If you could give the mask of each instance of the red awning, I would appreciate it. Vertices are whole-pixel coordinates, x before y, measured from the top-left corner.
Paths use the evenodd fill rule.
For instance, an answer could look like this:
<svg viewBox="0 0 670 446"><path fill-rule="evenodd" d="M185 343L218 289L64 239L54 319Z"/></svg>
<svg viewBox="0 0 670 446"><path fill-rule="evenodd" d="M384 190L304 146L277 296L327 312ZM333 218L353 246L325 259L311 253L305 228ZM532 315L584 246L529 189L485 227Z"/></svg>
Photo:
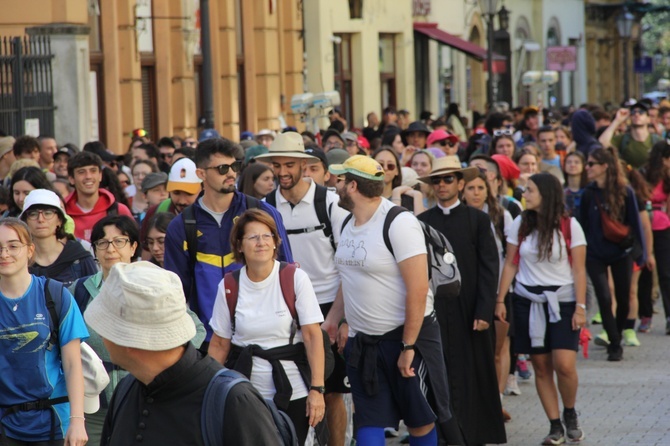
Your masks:
<svg viewBox="0 0 670 446"><path fill-rule="evenodd" d="M436 23L417 22L413 24L415 31L464 53L469 56L479 61L483 61L487 59L487 50L476 44L460 38L438 28ZM497 67L495 61L501 60L506 61L505 57L494 53L494 69Z"/></svg>

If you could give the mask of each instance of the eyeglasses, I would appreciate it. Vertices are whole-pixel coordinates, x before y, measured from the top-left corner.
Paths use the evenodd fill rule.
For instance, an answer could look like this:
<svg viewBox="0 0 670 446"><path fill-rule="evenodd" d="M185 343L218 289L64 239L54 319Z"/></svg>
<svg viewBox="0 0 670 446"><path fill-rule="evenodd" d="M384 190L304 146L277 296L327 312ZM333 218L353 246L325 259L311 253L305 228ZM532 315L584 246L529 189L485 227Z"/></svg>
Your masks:
<svg viewBox="0 0 670 446"><path fill-rule="evenodd" d="M456 176L452 175L448 175L444 176L435 176L431 177L431 183L434 185L438 185L443 181L447 184L452 184L456 180Z"/></svg>
<svg viewBox="0 0 670 446"><path fill-rule="evenodd" d="M57 211L49 209L45 209L47 210L30 210L26 212L26 215L27 219L32 220L36 220L38 219L40 214L45 218L43 219L49 220L53 219L57 213Z"/></svg>
<svg viewBox="0 0 670 446"><path fill-rule="evenodd" d="M169 153L162 153L159 155L161 159L165 160L167 159L171 159L173 156L173 154Z"/></svg>
<svg viewBox="0 0 670 446"><path fill-rule="evenodd" d="M341 181L346 181L346 176L342 175L337 176L336 178L338 182Z"/></svg>
<svg viewBox="0 0 670 446"><path fill-rule="evenodd" d="M213 166L204 168L205 170L216 169L219 175L226 175L231 168L234 173L240 172L242 165L242 161L236 161L231 164L222 164L217 166Z"/></svg>
<svg viewBox="0 0 670 446"><path fill-rule="evenodd" d="M601 165L605 163L601 163L593 161L589 161L585 164L587 165L585 166L592 167L595 165Z"/></svg>
<svg viewBox="0 0 670 446"><path fill-rule="evenodd" d="M358 145L357 144L357 142L352 140L348 140L347 139L346 144L349 147Z"/></svg>
<svg viewBox="0 0 670 446"><path fill-rule="evenodd" d="M635 108L630 111L630 115L641 115L646 114L648 113L643 110L638 108Z"/></svg>
<svg viewBox="0 0 670 446"><path fill-rule="evenodd" d="M160 237L156 239L148 238L146 240L146 244L148 247L152 247L154 244L158 244L160 246L164 246L165 242L165 237Z"/></svg>
<svg viewBox="0 0 670 446"><path fill-rule="evenodd" d="M395 165L397 164L390 163L386 164L379 162L379 163L383 168L383 169L391 172L395 170L397 166Z"/></svg>
<svg viewBox="0 0 670 446"><path fill-rule="evenodd" d="M17 242L18 243L11 243L6 246L0 246L0 254L1 256L4 251L7 251L8 255L14 257L18 255L26 244L22 244Z"/></svg>
<svg viewBox="0 0 670 446"><path fill-rule="evenodd" d="M253 244L258 244L261 240L264 242L268 242L273 239L273 234L271 233L264 233L262 234L255 234L250 236L242 237L243 240L247 240L251 242Z"/></svg>
<svg viewBox="0 0 670 446"><path fill-rule="evenodd" d="M509 136L513 135L513 129L509 128L504 128L502 129L497 129L493 131L494 136L496 136L496 137L504 135Z"/></svg>
<svg viewBox="0 0 670 446"><path fill-rule="evenodd" d="M121 249L125 247L129 243L130 239L128 238L116 238L112 240L108 240L102 239L95 242L94 245L98 250L104 250L108 249L111 243L116 249Z"/></svg>

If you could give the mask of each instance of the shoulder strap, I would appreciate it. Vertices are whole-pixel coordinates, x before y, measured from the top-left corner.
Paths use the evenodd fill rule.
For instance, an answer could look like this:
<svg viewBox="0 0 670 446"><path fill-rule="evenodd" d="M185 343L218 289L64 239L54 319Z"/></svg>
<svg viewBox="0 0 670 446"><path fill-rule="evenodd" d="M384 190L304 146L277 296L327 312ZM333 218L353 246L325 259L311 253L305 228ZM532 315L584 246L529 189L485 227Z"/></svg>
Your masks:
<svg viewBox="0 0 670 446"><path fill-rule="evenodd" d="M341 231L342 233L344 229L351 219L352 219L353 215L352 213L349 213L345 218L343 221L341 229L340 233Z"/></svg>
<svg viewBox="0 0 670 446"><path fill-rule="evenodd" d="M294 282L295 272L297 267L295 263L280 262L280 266L279 275L280 285L285 302L289 309L292 318L299 324L299 320L296 309L296 304L295 281Z"/></svg>
<svg viewBox="0 0 670 446"><path fill-rule="evenodd" d="M627 132L623 134L620 144L619 153L622 157L630 142L631 138L631 134Z"/></svg>
<svg viewBox="0 0 670 446"><path fill-rule="evenodd" d="M197 314L199 314L195 275L195 267L197 259L197 231L195 215L193 205L189 205L182 211L182 215L189 258L189 269L191 276L191 284L188 296L187 297L191 310Z"/></svg>
<svg viewBox="0 0 670 446"><path fill-rule="evenodd" d="M225 368L221 368L211 379L205 391L202 403L201 414L201 429L205 446L224 446L223 427L225 413L226 399L231 389L236 385L242 382L248 382L248 379L238 372Z"/></svg>
<svg viewBox="0 0 670 446"><path fill-rule="evenodd" d="M247 195L246 196L246 204L247 209L257 208L261 209L261 207L260 200L254 197Z"/></svg>
<svg viewBox="0 0 670 446"><path fill-rule="evenodd" d="M571 218L565 216L561 218L561 232L565 241L568 258L570 265L572 265L571 244Z"/></svg>
<svg viewBox="0 0 670 446"><path fill-rule="evenodd" d="M59 332L60 324L59 311L62 306L62 294L63 286L60 282L47 278L45 283L44 290L46 306L50 316L50 328L51 330L49 342L51 346L59 344ZM57 296L58 304L58 308L53 296Z"/></svg>
<svg viewBox="0 0 670 446"><path fill-rule="evenodd" d="M238 297L239 289L240 269L226 273L224 277L224 286L225 296L230 315L231 326L233 334L235 331L235 314Z"/></svg>
<svg viewBox="0 0 670 446"><path fill-rule="evenodd" d="M333 236L332 225L330 219L330 214L332 210L332 202L330 208L327 204L327 188L317 184L315 191L314 203L315 209L319 223L323 225L323 230L324 234L329 240L334 252L336 249Z"/></svg>
<svg viewBox="0 0 670 446"><path fill-rule="evenodd" d="M114 201L110 206L107 211L107 215L110 216L114 216L118 215L118 202L116 201Z"/></svg>
<svg viewBox="0 0 670 446"><path fill-rule="evenodd" d="M400 206L394 206L390 208L385 218L383 228L383 236L384 242L387 248L394 257L394 251L390 240L389 233L390 227L395 218L400 214L404 212L409 212L407 209Z"/></svg>
<svg viewBox="0 0 670 446"><path fill-rule="evenodd" d="M164 200L160 203L156 209L156 213L163 212L169 212L169 208L172 203L171 198L170 200L169 198Z"/></svg>
<svg viewBox="0 0 670 446"><path fill-rule="evenodd" d="M266 203L267 203L276 208L277 208L276 196L277 190L273 190L270 194L266 195L265 199ZM247 206L248 208L250 207L248 206Z"/></svg>

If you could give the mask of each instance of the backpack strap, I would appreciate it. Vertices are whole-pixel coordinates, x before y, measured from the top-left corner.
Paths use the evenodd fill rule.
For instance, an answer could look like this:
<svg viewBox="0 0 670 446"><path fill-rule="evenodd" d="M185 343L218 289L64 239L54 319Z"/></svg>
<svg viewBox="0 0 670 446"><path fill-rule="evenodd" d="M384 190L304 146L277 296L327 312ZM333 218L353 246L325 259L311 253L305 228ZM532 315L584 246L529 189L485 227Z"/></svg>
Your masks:
<svg viewBox="0 0 670 446"><path fill-rule="evenodd" d="M330 218L332 211L332 202L329 207L327 204L327 193L328 189L325 187L317 184L315 191L314 204L317 217L322 227L325 236L329 239L333 252L337 249L334 240L332 226Z"/></svg>
<svg viewBox="0 0 670 446"><path fill-rule="evenodd" d="M195 215L193 205L188 205L182 212L182 218L184 226L185 236L189 258L189 269L191 277L191 283L187 298L189 304L192 311L197 314L200 315L198 302L195 275L195 267L197 259L197 231Z"/></svg>
<svg viewBox="0 0 670 446"><path fill-rule="evenodd" d="M45 300L46 306L50 316L50 332L49 349L59 345L59 337L60 321L59 314L62 307L62 298L63 284L57 281L47 278L44 287ZM58 301L57 305L53 295Z"/></svg>
<svg viewBox="0 0 670 446"><path fill-rule="evenodd" d="M561 222L560 229L561 227L561 232L565 241L568 258L570 264L572 267L571 243L571 218L566 216L561 218Z"/></svg>
<svg viewBox="0 0 670 446"><path fill-rule="evenodd" d="M349 213L345 218L343 221L341 228L341 233L352 218L353 216L353 214L351 213Z"/></svg>
<svg viewBox="0 0 670 446"><path fill-rule="evenodd" d="M231 389L236 385L242 382L248 382L248 379L238 372L226 368L222 368L212 377L205 391L202 404L201 413L201 430L205 446L224 446L224 433L223 429L225 416L225 410L227 397Z"/></svg>
<svg viewBox="0 0 670 446"><path fill-rule="evenodd" d="M254 197L247 195L246 196L246 207L247 209L251 209L255 208L262 209L260 200Z"/></svg>
<svg viewBox="0 0 670 446"><path fill-rule="evenodd" d="M225 296L230 315L231 327L233 334L235 331L235 314L238 298L239 288L240 270L235 270L225 274L224 279L224 284Z"/></svg>
<svg viewBox="0 0 670 446"><path fill-rule="evenodd" d="M116 201L114 201L107 210L107 216L117 216L118 214L118 202Z"/></svg>
<svg viewBox="0 0 670 446"><path fill-rule="evenodd" d="M269 194L265 197L265 199L266 203L276 208L277 208L276 195L276 194L278 190L279 189L274 190Z"/></svg>
<svg viewBox="0 0 670 446"><path fill-rule="evenodd" d="M387 248L394 257L394 252L391 241L389 235L390 226L396 217L400 214L404 212L409 212L406 208L399 206L394 206L390 208L385 218L383 228L383 236L384 242Z"/></svg>

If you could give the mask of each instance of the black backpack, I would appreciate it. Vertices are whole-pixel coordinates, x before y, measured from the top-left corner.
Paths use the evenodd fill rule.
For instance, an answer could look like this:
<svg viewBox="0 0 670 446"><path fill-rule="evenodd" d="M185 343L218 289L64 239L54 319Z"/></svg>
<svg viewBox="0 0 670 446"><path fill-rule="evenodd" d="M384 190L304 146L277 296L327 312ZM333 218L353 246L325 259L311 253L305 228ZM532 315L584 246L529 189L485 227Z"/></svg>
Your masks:
<svg viewBox="0 0 670 446"><path fill-rule="evenodd" d="M327 207L327 188L317 184L315 192L314 201L315 210L320 224L318 226L296 229L286 230L287 235L302 234L322 230L324 234L329 240L334 253L336 247L333 236L332 226L330 218L333 202ZM265 197L266 202L276 208L277 207L275 191L274 191Z"/></svg>

